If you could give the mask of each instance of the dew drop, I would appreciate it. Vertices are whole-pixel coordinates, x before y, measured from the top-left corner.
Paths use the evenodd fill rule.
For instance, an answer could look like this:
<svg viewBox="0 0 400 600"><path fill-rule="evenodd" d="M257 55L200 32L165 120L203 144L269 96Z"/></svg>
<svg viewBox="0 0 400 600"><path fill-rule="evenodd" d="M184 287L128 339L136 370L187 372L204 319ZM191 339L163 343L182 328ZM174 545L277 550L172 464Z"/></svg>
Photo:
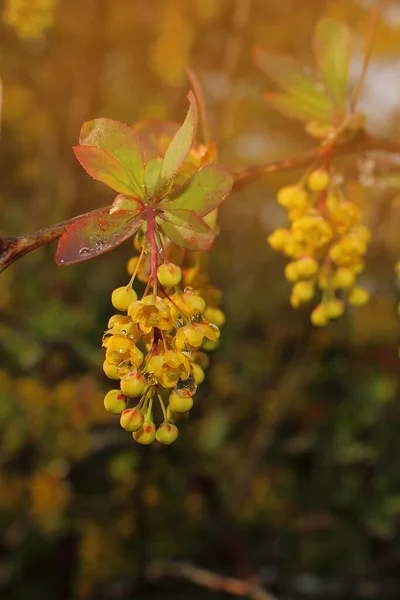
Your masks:
<svg viewBox="0 0 400 600"><path fill-rule="evenodd" d="M104 241L102 240L97 240L95 246L99 249L103 248L104 244Z"/></svg>
<svg viewBox="0 0 400 600"><path fill-rule="evenodd" d="M79 252L80 255L85 255L89 253L89 249L90 248L84 247L80 249Z"/></svg>

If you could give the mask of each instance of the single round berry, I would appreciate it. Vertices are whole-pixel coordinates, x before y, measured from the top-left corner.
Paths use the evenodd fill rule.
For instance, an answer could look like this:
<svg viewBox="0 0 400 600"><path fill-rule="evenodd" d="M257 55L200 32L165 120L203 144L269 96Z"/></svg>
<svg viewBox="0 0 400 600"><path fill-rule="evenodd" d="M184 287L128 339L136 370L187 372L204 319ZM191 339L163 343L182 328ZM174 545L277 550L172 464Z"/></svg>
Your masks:
<svg viewBox="0 0 400 600"><path fill-rule="evenodd" d="M104 405L106 410L112 414L117 415L121 414L126 408L127 404L126 398L124 394L119 390L110 390L106 395L104 399Z"/></svg>
<svg viewBox="0 0 400 600"><path fill-rule="evenodd" d="M193 399L189 391L183 394L184 390L180 390L179 393L174 389L169 396L169 405L172 411L178 413L185 413L191 410L193 406Z"/></svg>
<svg viewBox="0 0 400 600"><path fill-rule="evenodd" d="M158 267L157 272L157 277L161 285L168 287L174 286L179 284L182 278L181 271L179 266L166 261Z"/></svg>
<svg viewBox="0 0 400 600"><path fill-rule="evenodd" d="M323 327L327 325L328 323L328 319L325 313L324 307L321 305L317 305L319 306L315 307L311 314L311 321L314 326L319 327Z"/></svg>
<svg viewBox="0 0 400 600"><path fill-rule="evenodd" d="M111 297L111 301L114 307L118 310L122 311L126 311L131 303L137 300L137 295L131 286L123 286L115 289L112 293Z"/></svg>
<svg viewBox="0 0 400 600"><path fill-rule="evenodd" d="M132 434L135 441L139 443L144 445L148 445L152 443L155 439L156 435L156 427L153 421L145 421L138 431L137 431Z"/></svg>
<svg viewBox="0 0 400 600"><path fill-rule="evenodd" d="M166 445L170 445L172 443L177 439L178 435L178 429L175 424L169 423L168 421L164 421L158 428L156 432L156 437L157 441Z"/></svg>
<svg viewBox="0 0 400 600"><path fill-rule="evenodd" d="M312 191L316 191L316 192L324 190L328 185L330 179L327 171L323 169L317 169L309 174L307 181L308 188Z"/></svg>
<svg viewBox="0 0 400 600"><path fill-rule="evenodd" d="M301 187L297 185L290 185L292 186L287 186L280 189L277 194L277 202L286 208L290 208L297 207L300 205L305 205L307 201L307 192Z"/></svg>
<svg viewBox="0 0 400 600"><path fill-rule="evenodd" d="M120 379L120 375L118 369L118 365L111 363L106 360L104 360L103 365L103 370L106 376L111 379L118 380Z"/></svg>
<svg viewBox="0 0 400 600"><path fill-rule="evenodd" d="M127 373L121 380L121 391L127 396L133 398L141 396L143 393L145 385L144 379L142 375L139 371L134 370Z"/></svg>
<svg viewBox="0 0 400 600"><path fill-rule="evenodd" d="M142 411L138 408L128 408L123 411L121 415L120 422L121 426L127 431L132 433L138 431L143 424L144 420L144 415Z"/></svg>
<svg viewBox="0 0 400 600"><path fill-rule="evenodd" d="M226 320L224 312L220 309L215 307L207 307L204 312L203 316L204 320L221 328L225 323Z"/></svg>
<svg viewBox="0 0 400 600"><path fill-rule="evenodd" d="M341 289L346 289L352 286L355 280L355 275L350 269L343 267L337 269L332 279L332 283L334 287Z"/></svg>
<svg viewBox="0 0 400 600"><path fill-rule="evenodd" d="M363 288L359 287L355 287L350 290L348 297L348 301L351 305L356 306L362 306L367 303L369 299L369 295L368 291Z"/></svg>
<svg viewBox="0 0 400 600"><path fill-rule="evenodd" d="M324 303L324 313L328 319L335 319L341 316L344 312L344 304L341 300L333 298L334 299L328 300Z"/></svg>

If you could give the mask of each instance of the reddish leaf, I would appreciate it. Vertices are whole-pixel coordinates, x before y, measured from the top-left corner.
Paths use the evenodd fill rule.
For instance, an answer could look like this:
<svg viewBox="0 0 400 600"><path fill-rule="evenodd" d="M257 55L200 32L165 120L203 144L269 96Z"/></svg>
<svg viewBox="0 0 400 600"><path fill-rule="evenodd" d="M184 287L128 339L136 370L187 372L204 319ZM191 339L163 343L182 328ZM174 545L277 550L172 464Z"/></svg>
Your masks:
<svg viewBox="0 0 400 600"><path fill-rule="evenodd" d="M227 195L230 193L234 179L230 172L223 165L209 164L201 168L182 186L175 192L173 196L166 199L160 206L165 207L167 210L182 209L194 211L197 215L202 216L206 215L219 206Z"/></svg>
<svg viewBox="0 0 400 600"><path fill-rule="evenodd" d="M84 217L73 223L61 237L58 244L55 260L58 265L67 265L87 260L106 252L114 248L133 235L137 231L144 221L142 213L136 214L124 211L111 214L97 214Z"/></svg>
<svg viewBox="0 0 400 600"><path fill-rule="evenodd" d="M172 140L165 154L161 170L161 176L164 181L170 180L180 168L188 154L192 145L196 133L198 116L197 113L197 106L193 92L189 92L188 97L190 104L188 112L184 122Z"/></svg>
<svg viewBox="0 0 400 600"><path fill-rule="evenodd" d="M104 150L118 161L126 173L126 177L132 194L143 199L144 191L143 181L144 175L144 164L143 153L140 140L135 131L126 124L106 118L100 118L87 122L82 126L80 134L80 145L87 146L93 146Z"/></svg>
<svg viewBox="0 0 400 600"><path fill-rule="evenodd" d="M179 209L169 211L163 211L163 213L156 217L158 223L165 234L168 237L177 245L194 251L201 251L208 250L212 245L215 237L215 233L194 211Z"/></svg>
<svg viewBox="0 0 400 600"><path fill-rule="evenodd" d="M166 151L171 141L179 129L180 128L180 124L176 122L156 119L144 119L132 125L141 142L146 163L150 160L159 157L164 157Z"/></svg>

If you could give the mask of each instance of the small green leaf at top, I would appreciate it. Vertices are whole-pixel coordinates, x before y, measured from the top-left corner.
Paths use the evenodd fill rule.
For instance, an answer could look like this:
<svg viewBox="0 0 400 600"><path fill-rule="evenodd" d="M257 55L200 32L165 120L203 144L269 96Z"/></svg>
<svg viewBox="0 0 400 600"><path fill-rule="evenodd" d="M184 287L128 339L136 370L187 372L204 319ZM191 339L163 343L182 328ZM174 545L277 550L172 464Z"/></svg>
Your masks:
<svg viewBox="0 0 400 600"><path fill-rule="evenodd" d="M197 106L193 93L189 91L188 98L190 105L187 115L184 122L175 135L167 149L164 158L161 170L161 177L164 183L174 176L181 166L186 158L189 152L195 137L197 126Z"/></svg>
<svg viewBox="0 0 400 600"><path fill-rule="evenodd" d="M131 194L139 198L143 199L145 191L144 188L144 161L141 143L138 136L132 128L125 124L120 122L105 118L99 118L87 122L82 126L79 139L80 145L76 148L87 147L94 147L102 150L113 157L114 161L118 162L119 166L119 173L124 172L123 180L129 188ZM89 173L94 177L105 183L101 177L102 172L98 178L95 173ZM85 169L85 164L82 163Z"/></svg>
<svg viewBox="0 0 400 600"><path fill-rule="evenodd" d="M324 84L335 102L344 110L346 107L348 87L351 44L351 35L347 26L341 22L337 20L329 18L321 18L317 24L314 34L314 51L318 68L323 78Z"/></svg>
<svg viewBox="0 0 400 600"><path fill-rule="evenodd" d="M163 213L156 217L157 222L163 233L179 246L195 251L202 251L207 250L212 246L215 236L215 232L193 211L181 209L176 209L170 211L164 210Z"/></svg>

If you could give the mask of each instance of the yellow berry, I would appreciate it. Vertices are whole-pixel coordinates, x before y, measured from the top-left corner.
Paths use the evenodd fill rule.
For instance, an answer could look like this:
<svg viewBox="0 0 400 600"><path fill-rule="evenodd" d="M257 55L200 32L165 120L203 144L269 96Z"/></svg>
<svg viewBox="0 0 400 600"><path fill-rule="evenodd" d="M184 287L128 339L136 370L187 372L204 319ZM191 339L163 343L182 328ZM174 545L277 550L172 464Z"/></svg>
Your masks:
<svg viewBox="0 0 400 600"><path fill-rule="evenodd" d="M168 421L164 421L158 428L156 432L156 437L157 441L166 445L170 445L172 443L177 439L178 435L178 429L175 424L169 423Z"/></svg>
<svg viewBox="0 0 400 600"><path fill-rule="evenodd" d="M136 442L144 445L148 445L152 443L155 439L156 435L156 427L153 421L145 421L138 431L134 432L132 435Z"/></svg>
<svg viewBox="0 0 400 600"><path fill-rule="evenodd" d="M309 257L305 257L300 259L295 262L298 278L308 278L312 277L317 274L318 269L318 265L317 261L313 258Z"/></svg>
<svg viewBox="0 0 400 600"><path fill-rule="evenodd" d="M126 431L130 432L134 432L138 431L143 424L144 420L144 415L142 411L138 408L128 408L123 411L120 418L120 424Z"/></svg>
<svg viewBox="0 0 400 600"><path fill-rule="evenodd" d="M316 192L324 190L328 186L329 180L329 175L327 171L323 169L317 169L309 174L307 181L308 188L312 191L316 191Z"/></svg>
<svg viewBox="0 0 400 600"><path fill-rule="evenodd" d="M126 374L121 380L120 386L122 391L126 396L131 397L138 397L142 395L144 390L145 384L144 379L142 375L139 371L134 370Z"/></svg>
<svg viewBox="0 0 400 600"><path fill-rule="evenodd" d="M295 185L290 185L292 186L287 186L280 189L277 194L277 202L283 206L287 208L292 208L297 207L306 203L307 199L307 192L302 187Z"/></svg>
<svg viewBox="0 0 400 600"><path fill-rule="evenodd" d="M367 303L369 299L369 295L368 291L363 288L359 287L355 287L350 290L348 297L348 301L351 305L356 306L362 306Z"/></svg>
<svg viewBox="0 0 400 600"><path fill-rule="evenodd" d="M118 288L117 288L112 292L111 301L113 305L117 310L124 311L128 309L129 305L133 302L137 300L137 295L131 286L123 286Z"/></svg>
<svg viewBox="0 0 400 600"><path fill-rule="evenodd" d="M123 393L119 390L110 390L106 395L104 399L104 405L106 410L112 414L117 415L121 414L125 410L127 405L126 398Z"/></svg>
<svg viewBox="0 0 400 600"><path fill-rule="evenodd" d="M193 406L193 401L191 393L189 391L181 390L179 394L176 390L173 390L169 397L169 405L172 411L178 413L185 413L191 410ZM183 394L182 392L187 392Z"/></svg>
<svg viewBox="0 0 400 600"><path fill-rule="evenodd" d="M314 309L311 314L311 320L312 324L318 327L322 327L327 325L328 323L328 319L325 313L323 305L319 305L314 308Z"/></svg>
<svg viewBox="0 0 400 600"><path fill-rule="evenodd" d="M118 365L111 363L106 360L103 363L103 370L105 374L108 378L116 380L120 379L119 373L118 370Z"/></svg>
<svg viewBox="0 0 400 600"><path fill-rule="evenodd" d="M181 270L179 266L166 261L158 267L157 272L157 277L161 285L169 287L177 285L180 283L182 275L181 274Z"/></svg>
<svg viewBox="0 0 400 600"><path fill-rule="evenodd" d="M221 309L214 307L207 307L204 312L203 316L205 321L220 327L224 325L226 320L225 315Z"/></svg>
<svg viewBox="0 0 400 600"><path fill-rule="evenodd" d="M289 231L287 229L279 228L274 231L266 238L268 243L272 248L272 249L276 251L280 251L284 249L286 243L290 235Z"/></svg>
<svg viewBox="0 0 400 600"><path fill-rule="evenodd" d="M332 279L332 283L334 287L342 289L347 289L353 285L355 279L355 275L349 268L341 267L335 273Z"/></svg>
<svg viewBox="0 0 400 600"><path fill-rule="evenodd" d="M334 319L339 317L343 314L344 310L344 305L342 301L335 298L331 299L332 300L327 300L323 305L325 314L328 319Z"/></svg>
<svg viewBox="0 0 400 600"><path fill-rule="evenodd" d="M313 298L314 294L314 283L307 281L302 281L297 283L293 286L292 293L292 297L297 299L301 303L305 303L309 301Z"/></svg>
<svg viewBox="0 0 400 600"><path fill-rule="evenodd" d="M297 281L299 278L297 267L297 261L288 262L284 269L284 273L285 277L288 281L293 283Z"/></svg>

